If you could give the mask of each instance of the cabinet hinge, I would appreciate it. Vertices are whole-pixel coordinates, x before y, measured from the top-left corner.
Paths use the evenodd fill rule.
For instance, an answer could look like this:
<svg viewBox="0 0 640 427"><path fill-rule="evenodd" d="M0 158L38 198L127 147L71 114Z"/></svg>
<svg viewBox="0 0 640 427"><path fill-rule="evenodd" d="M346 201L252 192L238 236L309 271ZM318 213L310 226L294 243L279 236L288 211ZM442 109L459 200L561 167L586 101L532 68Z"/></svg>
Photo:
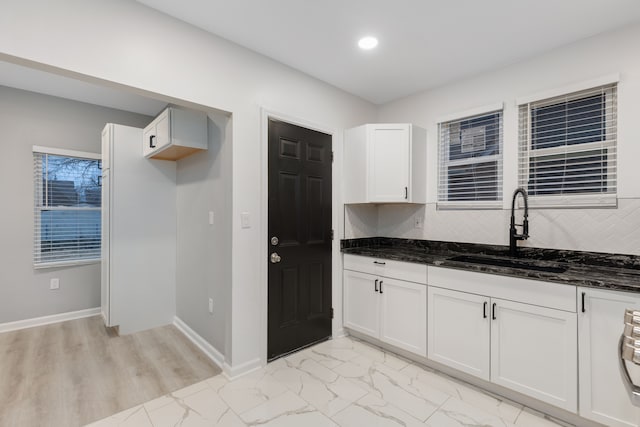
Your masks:
<svg viewBox="0 0 640 427"><path fill-rule="evenodd" d="M332 307L330 310L330 318L333 319L334 317L334 310Z"/></svg>
<svg viewBox="0 0 640 427"><path fill-rule="evenodd" d="M330 234L331 240L334 240L334 231L332 228Z"/></svg>
<svg viewBox="0 0 640 427"><path fill-rule="evenodd" d="M334 158L334 153L332 150L331 155L331 161L333 164Z"/></svg>

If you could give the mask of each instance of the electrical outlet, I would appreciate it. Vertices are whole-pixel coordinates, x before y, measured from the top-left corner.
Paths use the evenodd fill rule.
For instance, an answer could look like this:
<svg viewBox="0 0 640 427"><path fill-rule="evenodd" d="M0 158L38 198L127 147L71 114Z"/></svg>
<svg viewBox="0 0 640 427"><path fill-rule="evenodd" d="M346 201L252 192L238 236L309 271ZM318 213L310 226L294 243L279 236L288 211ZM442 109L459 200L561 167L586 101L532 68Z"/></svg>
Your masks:
<svg viewBox="0 0 640 427"><path fill-rule="evenodd" d="M414 228L418 229L422 229L423 227L424 222L424 218L420 215L415 215L414 218Z"/></svg>
<svg viewBox="0 0 640 427"><path fill-rule="evenodd" d="M50 288L51 290L55 290L59 289L60 284L58 278L54 278L50 279Z"/></svg>
<svg viewBox="0 0 640 427"><path fill-rule="evenodd" d="M210 314L213 314L213 299L211 298L209 298L208 303L208 309Z"/></svg>

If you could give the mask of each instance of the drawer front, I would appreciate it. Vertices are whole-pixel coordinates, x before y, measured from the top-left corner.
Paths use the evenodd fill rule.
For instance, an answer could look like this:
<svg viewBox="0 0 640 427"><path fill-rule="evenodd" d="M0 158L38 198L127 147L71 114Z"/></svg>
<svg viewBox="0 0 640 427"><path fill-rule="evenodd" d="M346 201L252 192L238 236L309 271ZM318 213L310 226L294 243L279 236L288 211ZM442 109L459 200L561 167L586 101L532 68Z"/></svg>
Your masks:
<svg viewBox="0 0 640 427"><path fill-rule="evenodd" d="M344 254L343 268L347 270L357 271L384 277L424 284L426 285L427 273L427 266L422 264L418 264L392 260L354 255L348 254Z"/></svg>
<svg viewBox="0 0 640 427"><path fill-rule="evenodd" d="M376 275L401 280L424 284L426 285L427 281L427 265L382 259L376 259L375 267Z"/></svg>
<svg viewBox="0 0 640 427"><path fill-rule="evenodd" d="M349 270L361 272L371 274L376 274L375 266L374 261L377 259L369 257L348 254L344 254L343 263L343 267L345 270Z"/></svg>
<svg viewBox="0 0 640 427"><path fill-rule="evenodd" d="M433 286L513 301L525 303L572 312L576 312L576 287L574 286L527 279L474 272L430 266L428 270L428 284Z"/></svg>

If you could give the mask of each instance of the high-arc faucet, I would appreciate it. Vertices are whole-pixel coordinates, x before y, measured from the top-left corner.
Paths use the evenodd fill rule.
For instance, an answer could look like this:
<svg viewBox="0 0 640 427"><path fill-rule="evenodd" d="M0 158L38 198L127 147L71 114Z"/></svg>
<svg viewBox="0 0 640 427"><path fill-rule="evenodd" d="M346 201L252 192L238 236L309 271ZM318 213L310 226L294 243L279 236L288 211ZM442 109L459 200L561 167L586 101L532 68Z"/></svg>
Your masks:
<svg viewBox="0 0 640 427"><path fill-rule="evenodd" d="M510 243L509 250L510 256L514 257L518 256L517 247L517 240L525 240L529 237L528 230L528 194L524 188L521 187L514 190L511 207L510 228L509 234L510 236ZM524 204L524 216L522 225L522 234L517 234L516 225L520 226L520 224L515 224L515 201L519 193L523 196Z"/></svg>

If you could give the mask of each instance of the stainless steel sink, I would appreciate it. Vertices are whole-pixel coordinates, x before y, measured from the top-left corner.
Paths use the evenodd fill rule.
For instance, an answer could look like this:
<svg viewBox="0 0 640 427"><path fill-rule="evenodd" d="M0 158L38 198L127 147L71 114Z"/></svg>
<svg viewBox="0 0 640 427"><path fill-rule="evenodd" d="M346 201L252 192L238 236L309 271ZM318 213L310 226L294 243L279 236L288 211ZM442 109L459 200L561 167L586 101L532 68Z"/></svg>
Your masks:
<svg viewBox="0 0 640 427"><path fill-rule="evenodd" d="M560 273L565 272L568 268L561 266L548 266L532 264L522 260L501 258L493 258L470 255L461 255L447 259L450 261L493 266L538 271L554 273Z"/></svg>

